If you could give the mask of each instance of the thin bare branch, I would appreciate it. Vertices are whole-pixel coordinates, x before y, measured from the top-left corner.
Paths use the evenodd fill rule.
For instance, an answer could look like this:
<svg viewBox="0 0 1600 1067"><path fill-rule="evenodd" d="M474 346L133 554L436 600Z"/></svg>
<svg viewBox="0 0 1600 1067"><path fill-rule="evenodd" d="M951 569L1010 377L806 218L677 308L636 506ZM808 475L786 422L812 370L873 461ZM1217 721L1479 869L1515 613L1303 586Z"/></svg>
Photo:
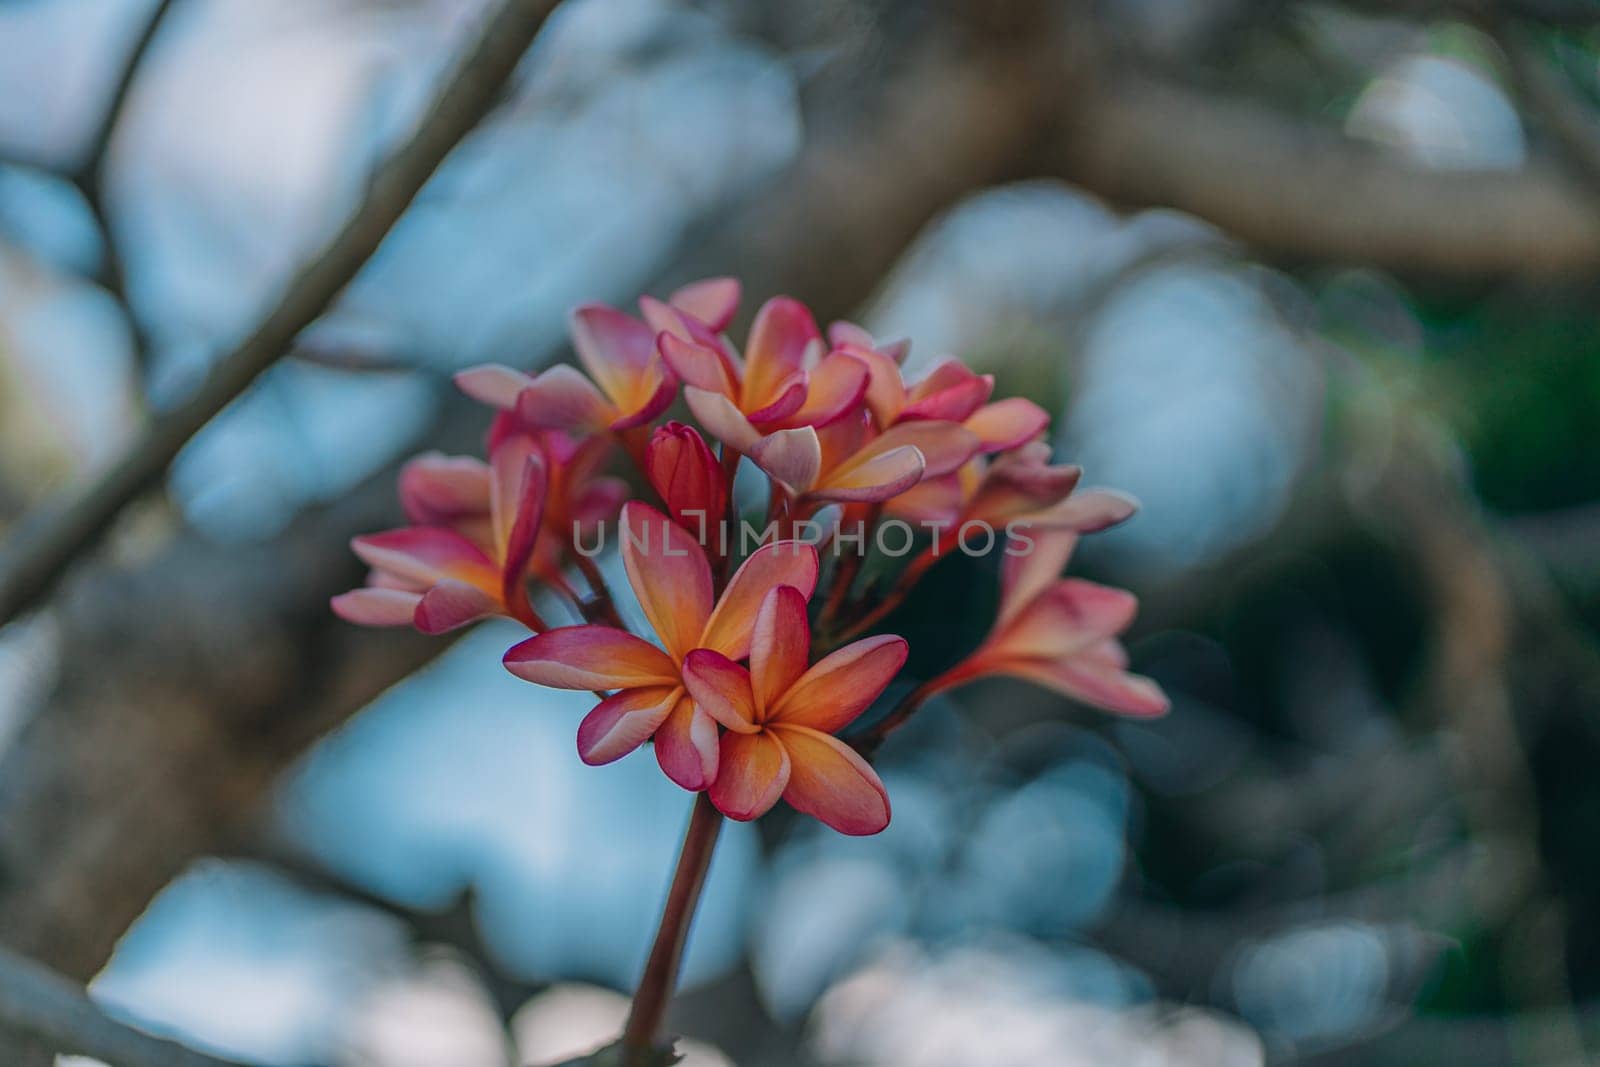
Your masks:
<svg viewBox="0 0 1600 1067"><path fill-rule="evenodd" d="M274 307L246 339L220 359L203 385L182 405L156 419L113 467L62 503L24 522L0 557L0 624L32 606L52 589L74 558L95 545L124 507L158 481L186 442L290 348L297 335L318 318L365 264L445 157L478 123L498 99L520 59L553 8L557 0L507 0L489 20L448 79L411 139L378 168L366 197L324 249L296 274Z"/></svg>
<svg viewBox="0 0 1600 1067"><path fill-rule="evenodd" d="M101 236L102 254L99 279L121 305L128 324L136 366L143 366L148 362L149 350L148 334L128 291L124 261L103 192L105 165L134 84L161 26L174 5L174 0L159 0L127 55L96 130L89 140L88 152L70 178L80 192Z"/></svg>
<svg viewBox="0 0 1600 1067"><path fill-rule="evenodd" d="M74 982L31 960L0 948L0 1028L60 1053L89 1056L116 1067L238 1067L237 1062L204 1054L129 1026L106 1015Z"/></svg>
<svg viewBox="0 0 1600 1067"><path fill-rule="evenodd" d="M74 179L84 189L92 204L99 203L94 190L98 189L108 154L133 86L161 26L174 4L174 0L158 0L142 31L129 50L102 115L100 125L89 141L89 151L75 172Z"/></svg>

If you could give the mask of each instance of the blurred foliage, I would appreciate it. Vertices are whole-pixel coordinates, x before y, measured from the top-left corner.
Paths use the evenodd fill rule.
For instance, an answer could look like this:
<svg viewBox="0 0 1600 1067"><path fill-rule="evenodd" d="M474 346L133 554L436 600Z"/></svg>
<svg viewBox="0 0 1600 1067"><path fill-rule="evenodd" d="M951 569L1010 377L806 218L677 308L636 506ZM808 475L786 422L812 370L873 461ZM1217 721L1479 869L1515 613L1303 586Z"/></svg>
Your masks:
<svg viewBox="0 0 1600 1067"><path fill-rule="evenodd" d="M1433 374L1453 396L1450 414L1470 455L1474 485L1487 505L1511 513L1567 507L1600 498L1600 339L1592 311L1569 303L1547 304L1536 299L1510 300L1499 299L1433 312L1425 320L1438 341L1429 349Z"/></svg>

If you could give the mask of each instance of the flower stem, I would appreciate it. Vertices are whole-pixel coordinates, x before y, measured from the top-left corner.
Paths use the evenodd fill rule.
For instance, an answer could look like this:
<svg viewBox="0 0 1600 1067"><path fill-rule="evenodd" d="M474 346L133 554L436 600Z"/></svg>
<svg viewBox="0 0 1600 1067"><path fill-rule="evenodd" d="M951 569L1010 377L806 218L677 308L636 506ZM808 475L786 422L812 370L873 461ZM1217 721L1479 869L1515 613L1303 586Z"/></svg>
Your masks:
<svg viewBox="0 0 1600 1067"><path fill-rule="evenodd" d="M836 569L832 588L818 618L818 626L826 636L831 636L838 613L843 606L860 571L866 555L866 548L863 544L857 551L842 557ZM867 508L860 524L865 541L874 535L883 512L883 504L879 501Z"/></svg>
<svg viewBox="0 0 1600 1067"><path fill-rule="evenodd" d="M691 924L723 820L704 791L696 797L656 936L642 975L622 1037L623 1067L641 1067L653 1050L676 979Z"/></svg>

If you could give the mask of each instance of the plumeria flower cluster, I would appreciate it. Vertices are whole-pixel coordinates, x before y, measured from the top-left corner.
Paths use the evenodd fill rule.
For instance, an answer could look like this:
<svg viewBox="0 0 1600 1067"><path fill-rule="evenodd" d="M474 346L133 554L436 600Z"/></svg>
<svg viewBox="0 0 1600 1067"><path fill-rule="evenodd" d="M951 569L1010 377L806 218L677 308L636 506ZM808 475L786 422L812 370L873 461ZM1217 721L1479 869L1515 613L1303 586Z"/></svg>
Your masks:
<svg viewBox="0 0 1600 1067"><path fill-rule="evenodd" d="M334 598L333 609L351 622L441 633L490 616L508 616L533 632L504 655L508 671L540 686L594 692L596 703L577 729L578 755L591 765L615 761L649 742L665 775L733 819L755 819L783 801L846 834L875 834L890 822L889 796L868 758L884 735L909 718L928 697L986 676L1010 674L1118 714L1157 716L1169 706L1157 684L1129 672L1120 639L1136 612L1132 594L1061 574L1079 537L1127 520L1136 505L1118 492L1079 488L1080 469L1051 463L1047 413L1026 398L993 399L994 381L951 357L910 376L907 342L884 343L848 322L821 331L805 305L777 296L758 309L742 350L727 335L741 296L736 280L715 278L682 288L665 301L642 297L637 316L598 303L576 309L570 327L578 366L557 365L535 375L493 364L458 374L460 389L495 409L484 459L423 454L403 469L399 490L409 526L354 539L353 550L371 569L366 586ZM921 678L903 679L906 696L887 713L860 721L907 668L907 640L880 630L939 559L973 550L1002 553L1000 609L988 636L972 653ZM630 627L599 562L609 526L642 624ZM741 467L766 476L758 500L734 484ZM901 564L869 571L862 563L873 552Z"/></svg>

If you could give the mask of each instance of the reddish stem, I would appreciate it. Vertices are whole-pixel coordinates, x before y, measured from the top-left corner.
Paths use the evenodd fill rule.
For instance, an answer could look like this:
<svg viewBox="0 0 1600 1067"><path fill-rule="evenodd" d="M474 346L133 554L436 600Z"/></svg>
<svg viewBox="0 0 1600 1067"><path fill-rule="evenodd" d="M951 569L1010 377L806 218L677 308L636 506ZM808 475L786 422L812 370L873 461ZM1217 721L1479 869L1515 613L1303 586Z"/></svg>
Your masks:
<svg viewBox="0 0 1600 1067"><path fill-rule="evenodd" d="M867 508L861 522L863 537L863 543L856 552L842 558L834 574L833 585L818 618L818 628L824 633L828 633L862 567L867 550L866 545L870 543L882 514L883 506L880 501ZM835 546L837 556L837 540Z"/></svg>
<svg viewBox="0 0 1600 1067"><path fill-rule="evenodd" d="M619 629L627 629L622 621L602 572L592 559L576 552L574 562L589 588L591 595L590 599L578 601L580 611L589 621L602 620Z"/></svg>
<svg viewBox="0 0 1600 1067"><path fill-rule="evenodd" d="M623 1067L643 1067L655 1048L665 1011L674 987L688 934L723 820L705 792L697 795L652 949L637 989L622 1038Z"/></svg>

